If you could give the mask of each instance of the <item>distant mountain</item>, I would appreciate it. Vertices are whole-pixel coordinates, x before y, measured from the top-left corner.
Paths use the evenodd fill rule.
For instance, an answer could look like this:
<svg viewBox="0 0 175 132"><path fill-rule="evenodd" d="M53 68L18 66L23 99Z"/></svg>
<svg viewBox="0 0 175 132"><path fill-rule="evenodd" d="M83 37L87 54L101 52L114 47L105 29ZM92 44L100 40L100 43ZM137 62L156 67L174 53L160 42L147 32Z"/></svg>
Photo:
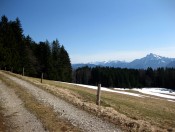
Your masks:
<svg viewBox="0 0 175 132"><path fill-rule="evenodd" d="M127 68L141 69L145 69L149 67L153 68L154 69L158 68L159 67L166 67L170 62L175 61L175 57L174 59L172 58L163 57L161 56L150 53L150 54L147 55L147 56L140 59L137 59L129 63Z"/></svg>
<svg viewBox="0 0 175 132"><path fill-rule="evenodd" d="M114 68L118 67L122 68L126 68L128 63L124 61L103 61L101 62L96 62L88 63L84 63L72 64L72 68L75 69L82 67L89 66L87 67L92 67L92 68L97 66L104 67L116 67Z"/></svg>
<svg viewBox="0 0 175 132"><path fill-rule="evenodd" d="M72 68L74 69L78 69L78 68L87 66L90 67L96 67L97 65L89 63L83 64L85 63L79 63L77 64L72 64Z"/></svg>
<svg viewBox="0 0 175 132"><path fill-rule="evenodd" d="M97 62L93 63L97 66L108 67L119 67L123 68L127 67L127 65L128 63L124 61L104 61L102 62Z"/></svg>
<svg viewBox="0 0 175 132"><path fill-rule="evenodd" d="M175 68L175 61L170 62L167 66L167 67L171 68Z"/></svg>
<svg viewBox="0 0 175 132"><path fill-rule="evenodd" d="M146 56L142 58L133 60L132 62L118 61L108 61L98 62L83 64L72 64L73 69L76 69L80 67L87 66L92 67L99 66L104 67L108 66L109 67L113 67L118 68L116 67L125 68L142 69L147 69L149 67L153 67L151 68L155 69L159 67L175 67L175 58L170 58L164 57L151 53Z"/></svg>

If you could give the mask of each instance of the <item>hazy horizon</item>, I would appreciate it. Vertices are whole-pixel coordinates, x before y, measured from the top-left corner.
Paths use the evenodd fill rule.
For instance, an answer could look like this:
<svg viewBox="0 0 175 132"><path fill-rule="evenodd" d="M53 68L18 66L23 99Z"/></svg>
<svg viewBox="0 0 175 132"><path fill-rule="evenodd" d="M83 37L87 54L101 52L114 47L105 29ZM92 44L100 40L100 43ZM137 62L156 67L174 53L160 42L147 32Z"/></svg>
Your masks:
<svg viewBox="0 0 175 132"><path fill-rule="evenodd" d="M118 61L129 62L127 63L131 62L136 59L140 59L147 56L147 55L152 54L157 55L162 57L171 58L175 58L175 57L171 57L159 55L159 54L152 53L148 53L144 55L137 58L133 58L132 60L127 61L123 59L123 60L114 59L112 60L103 60L97 61L99 60L95 61L89 61L85 62L71 63L74 64L84 64L91 63L92 64L98 62L103 62L107 61L105 62L110 61Z"/></svg>

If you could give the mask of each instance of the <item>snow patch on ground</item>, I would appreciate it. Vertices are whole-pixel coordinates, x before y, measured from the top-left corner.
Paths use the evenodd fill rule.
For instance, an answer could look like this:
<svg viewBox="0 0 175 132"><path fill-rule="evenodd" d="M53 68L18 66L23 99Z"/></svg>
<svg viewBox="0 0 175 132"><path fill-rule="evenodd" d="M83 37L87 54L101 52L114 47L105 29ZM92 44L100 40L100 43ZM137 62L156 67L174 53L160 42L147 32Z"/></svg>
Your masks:
<svg viewBox="0 0 175 132"><path fill-rule="evenodd" d="M131 90L139 91L141 93L147 94L151 95L165 98L170 99L175 99L175 92L169 90L164 88L145 88L139 89L135 88Z"/></svg>
<svg viewBox="0 0 175 132"><path fill-rule="evenodd" d="M101 90L104 91L117 93L124 94L132 96L140 97L144 97L144 95L133 93L128 92L124 91L126 92L122 91L118 91L110 89L109 88L101 87ZM93 89L97 89L97 86L93 86L80 84L73 84L75 85L87 88Z"/></svg>
<svg viewBox="0 0 175 132"><path fill-rule="evenodd" d="M133 93L128 92L124 91L118 91L103 87L101 87L101 90L104 91L118 93L132 96L139 97L143 97L141 98L146 97L144 95ZM82 84L68 83L66 84L71 84L76 86L80 86L84 88L88 88L97 90L97 86L86 85ZM62 82L60 83L64 83L66 82Z"/></svg>
<svg viewBox="0 0 175 132"><path fill-rule="evenodd" d="M175 102L175 91L164 88L141 88L143 89L135 88L131 89L125 88L117 88L111 89L103 87L101 87L101 90L104 91L116 93L128 95L137 97L141 97L142 98L147 97L152 98L159 99L161 98L152 97L154 96L161 97L167 99L167 101ZM89 85L79 84L72 83L60 82L62 83L71 84L76 86L80 86L84 88L88 88L97 90L97 86L93 86ZM125 90L131 90L140 92L140 94L138 93L132 93ZM151 96L147 96L142 94L153 95Z"/></svg>
<svg viewBox="0 0 175 132"><path fill-rule="evenodd" d="M174 100L169 100L167 101L174 102L175 102Z"/></svg>

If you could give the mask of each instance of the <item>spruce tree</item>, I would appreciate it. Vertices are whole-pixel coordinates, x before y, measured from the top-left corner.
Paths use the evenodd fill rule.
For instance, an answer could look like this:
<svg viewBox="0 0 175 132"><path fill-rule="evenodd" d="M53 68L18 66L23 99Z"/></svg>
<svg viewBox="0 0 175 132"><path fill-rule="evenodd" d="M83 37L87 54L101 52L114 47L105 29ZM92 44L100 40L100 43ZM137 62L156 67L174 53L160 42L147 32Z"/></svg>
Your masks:
<svg viewBox="0 0 175 132"><path fill-rule="evenodd" d="M38 61L31 48L31 45L34 43L29 35L24 39L23 46L23 53L22 51L23 56L21 56L22 63L21 61L22 67L26 68L25 69L25 75L32 76L37 76L37 72L38 68L37 70L38 65Z"/></svg>
<svg viewBox="0 0 175 132"><path fill-rule="evenodd" d="M52 61L51 59L52 63L52 67L51 76L54 80L59 80L60 81L61 80L60 65L60 57L59 59L60 51L60 45L58 40L56 38L56 40L52 42Z"/></svg>
<svg viewBox="0 0 175 132"><path fill-rule="evenodd" d="M62 47L61 45L59 58L60 60L60 71L61 75L60 73L61 77L61 81L71 82L72 80L72 76L71 78L72 73L72 69L70 59L68 54L63 45Z"/></svg>
<svg viewBox="0 0 175 132"><path fill-rule="evenodd" d="M24 36L23 31L20 20L17 17L15 21L8 21L8 19L5 15L1 17L0 26L0 69L5 69L9 70L13 69L14 72L18 73L22 73L23 66L25 69L25 75L40 77L42 71L44 73L44 77L47 79L67 81L71 81L72 72L71 67L70 59L68 54L64 47L60 47L59 41L57 39L52 42L51 47L49 42L47 41L38 43L34 42L30 36Z"/></svg>

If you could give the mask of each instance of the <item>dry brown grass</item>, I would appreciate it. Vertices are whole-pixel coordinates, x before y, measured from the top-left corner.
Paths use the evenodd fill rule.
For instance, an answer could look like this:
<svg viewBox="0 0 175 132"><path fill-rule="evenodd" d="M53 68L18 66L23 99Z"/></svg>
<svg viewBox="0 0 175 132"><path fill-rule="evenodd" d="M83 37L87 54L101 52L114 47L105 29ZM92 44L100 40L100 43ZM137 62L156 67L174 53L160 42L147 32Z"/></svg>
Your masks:
<svg viewBox="0 0 175 132"><path fill-rule="evenodd" d="M53 109L49 106L47 106L37 101L32 95L27 92L19 85L13 82L6 77L1 74L0 73L0 78L5 84L9 86L9 87L14 89L16 94L21 98L24 103L26 108L32 112L30 113L32 113L42 122L45 129L51 131L55 131L62 132L69 131L76 132L80 131L80 129L74 126L69 122L63 119L59 119L58 114L59 116L59 113L55 113Z"/></svg>
<svg viewBox="0 0 175 132"><path fill-rule="evenodd" d="M2 106L2 103L0 101L0 132L2 132L6 131L5 118L3 112L4 110Z"/></svg>
<svg viewBox="0 0 175 132"><path fill-rule="evenodd" d="M96 90L88 89L73 85L48 80L44 80L42 85L40 82L40 79L35 78L23 77L13 74L11 75L17 76L26 80L48 91L53 94L62 98L85 110L90 112L111 122L118 125L125 131L175 131L175 119L174 121L175 113L175 106L173 102L169 102L165 100L161 100L150 98L140 98L127 95L125 95L114 93L106 92L102 92L102 102L100 107L96 106L95 104L96 94Z"/></svg>

